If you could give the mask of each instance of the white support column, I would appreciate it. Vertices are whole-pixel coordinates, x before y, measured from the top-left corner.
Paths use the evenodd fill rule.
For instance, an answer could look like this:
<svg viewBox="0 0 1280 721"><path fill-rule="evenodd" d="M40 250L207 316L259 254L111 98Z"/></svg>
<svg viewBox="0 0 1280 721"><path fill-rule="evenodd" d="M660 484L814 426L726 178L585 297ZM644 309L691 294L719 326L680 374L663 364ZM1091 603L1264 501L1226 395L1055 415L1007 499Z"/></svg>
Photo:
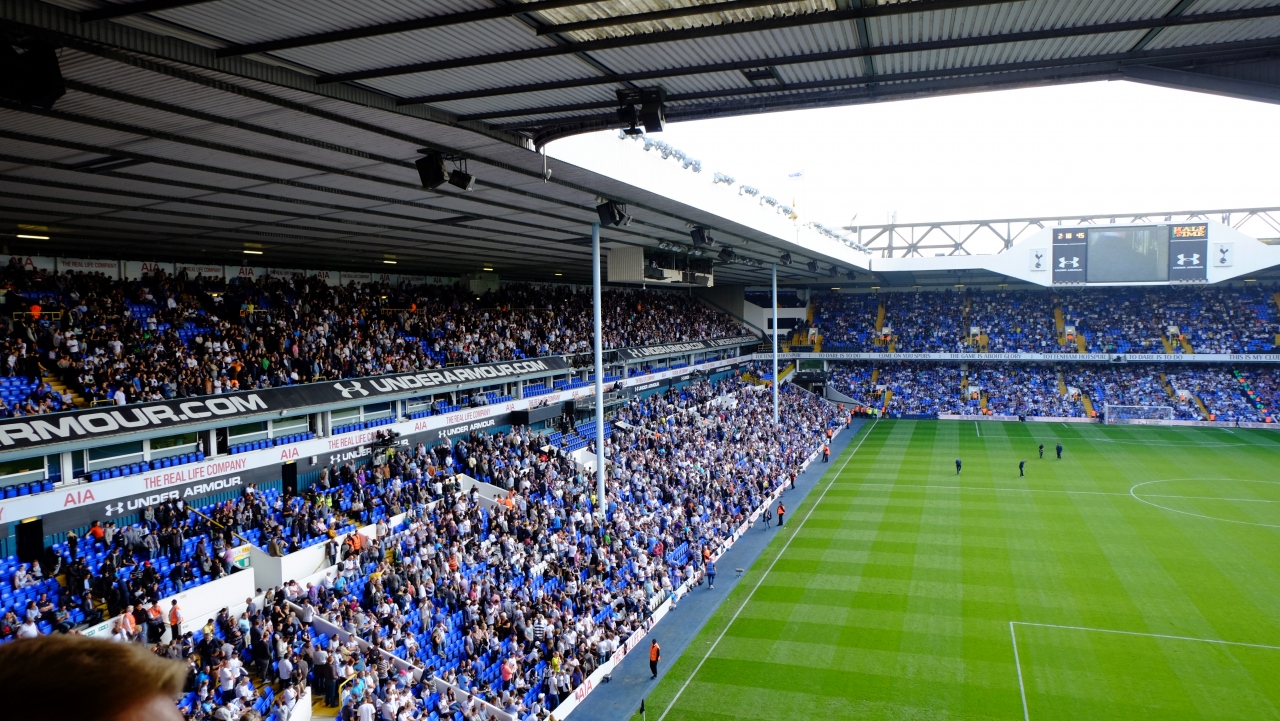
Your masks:
<svg viewBox="0 0 1280 721"><path fill-rule="evenodd" d="M777 286L776 263L771 265L772 285L773 324L771 329L772 343L773 381L772 385L773 419L775 426L779 421L779 388L778 339L778 295Z"/></svg>
<svg viewBox="0 0 1280 721"><path fill-rule="evenodd" d="M597 504L599 519L604 520L607 506L605 485L606 477L605 459L603 369L602 334L601 252L600 245L600 223L592 223L593 314L595 391L595 414L597 462Z"/></svg>

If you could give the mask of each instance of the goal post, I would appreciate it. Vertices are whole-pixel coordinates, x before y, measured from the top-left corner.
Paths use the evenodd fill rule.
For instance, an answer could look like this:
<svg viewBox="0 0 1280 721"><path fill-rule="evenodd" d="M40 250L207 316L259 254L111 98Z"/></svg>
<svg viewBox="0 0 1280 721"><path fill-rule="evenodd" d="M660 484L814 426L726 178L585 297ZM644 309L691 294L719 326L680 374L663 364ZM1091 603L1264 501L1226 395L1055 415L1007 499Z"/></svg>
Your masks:
<svg viewBox="0 0 1280 721"><path fill-rule="evenodd" d="M1109 424L1159 424L1174 420L1174 409L1170 406L1113 405L1108 403L1104 407L1104 423Z"/></svg>

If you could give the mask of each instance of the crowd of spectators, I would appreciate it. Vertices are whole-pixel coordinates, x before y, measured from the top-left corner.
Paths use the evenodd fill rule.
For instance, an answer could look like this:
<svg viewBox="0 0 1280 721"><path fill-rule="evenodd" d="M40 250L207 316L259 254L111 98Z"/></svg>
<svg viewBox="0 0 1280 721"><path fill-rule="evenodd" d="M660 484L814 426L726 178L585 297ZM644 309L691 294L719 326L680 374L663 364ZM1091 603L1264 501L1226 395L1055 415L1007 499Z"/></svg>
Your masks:
<svg viewBox="0 0 1280 721"><path fill-rule="evenodd" d="M1280 323L1272 288L1253 283L1242 287L1197 287L1097 288L996 291L987 290L894 292L869 294L834 293L815 296L814 324L822 336L824 350L856 352L887 351L890 336L896 352L973 352L985 346L987 352L1077 352L1079 346L1065 334L1070 326L1085 339L1085 350L1095 353L1166 353L1166 340L1174 353L1184 353L1183 337L1195 353L1272 352ZM881 304L885 311L881 335L874 331ZM1062 333L1057 326L1055 308L1063 311Z"/></svg>
<svg viewBox="0 0 1280 721"><path fill-rule="evenodd" d="M827 382L838 392L851 398L856 404L891 416L982 415L1082 418L1088 414L1083 401L1088 396L1096 413L1101 413L1106 405L1172 407L1174 420L1265 422L1271 407L1279 400L1274 372L1265 368L1234 371L1226 367L1177 365L1162 377L1161 366L1094 364L972 363L962 370L959 366L913 362L832 364Z"/></svg>
<svg viewBox="0 0 1280 721"><path fill-rule="evenodd" d="M122 403L212 394L329 379L411 371L447 365L485 363L529 357L585 353L591 349L591 292L569 286L510 284L478 296L460 285L393 286L377 283L331 286L314 277L238 279L150 275L139 281L121 281L98 274L71 273L50 274L11 263L4 272L8 308L27 312L23 320L11 321L4 338L7 375L34 378L50 373L89 401ZM675 291L610 289L603 296L604 346L614 348L745 335L743 328L726 315ZM12 415L56 411L71 401L42 386L16 406L0 409Z"/></svg>
<svg viewBox="0 0 1280 721"><path fill-rule="evenodd" d="M617 429L606 442L611 460L608 497L595 498L593 477L540 433L522 427L378 454L368 466L330 466L298 497L250 487L242 497L196 511L175 500L146 510L136 524L95 524L84 540L72 535L49 556L54 568L23 568L11 582L24 585L65 572L69 586L62 596L94 612L83 624L114 617L112 638L153 643L158 654L190 660L193 677L182 709L192 719L242 720L297 701L300 682L352 712L369 703L392 720L463 714L464 719L486 719L482 700L525 718L543 718L686 581L699 578L705 561L776 490L788 484L840 423L836 406L790 386L781 390L781 425L774 429L769 388L731 378L634 399L616 414ZM310 541L323 543L336 571L304 589L293 582L237 615L225 612L201 629L164 641L167 616L158 602L176 588L235 571L230 547L248 539L282 554ZM395 654L470 694L442 694L397 670L379 650ZM462 473L506 490L487 500L461 486ZM351 536L341 546L333 539L356 523L376 522L375 537ZM353 635L347 642L308 626L319 618ZM47 630L65 631L76 624L65 618ZM406 521L392 529L387 519L404 512ZM603 523L594 514L602 502L608 513Z"/></svg>
<svg viewBox="0 0 1280 721"><path fill-rule="evenodd" d="M452 448L453 463L488 477L512 495L488 509L473 494L452 494L447 486L440 503L429 507L367 556L372 569L360 593L319 603L318 615L356 632L372 644L417 660L428 672L524 719L551 710L648 618L655 608L686 581L698 577L704 561L772 491L788 483L806 459L827 441L826 431L837 422L833 405L791 387L782 392L782 429L773 430L768 389L728 379L717 384L703 382L632 401L617 414L618 429L607 441L611 463L606 522L598 522L593 478L549 445L547 437L519 429L498 436L475 433ZM393 459L382 500L389 503L406 493L415 494L406 505L417 509L430 496L414 490L418 469L448 462L419 449ZM423 701L429 709L471 711L471 702L433 695ZM352 693L340 703L363 704L362 694Z"/></svg>

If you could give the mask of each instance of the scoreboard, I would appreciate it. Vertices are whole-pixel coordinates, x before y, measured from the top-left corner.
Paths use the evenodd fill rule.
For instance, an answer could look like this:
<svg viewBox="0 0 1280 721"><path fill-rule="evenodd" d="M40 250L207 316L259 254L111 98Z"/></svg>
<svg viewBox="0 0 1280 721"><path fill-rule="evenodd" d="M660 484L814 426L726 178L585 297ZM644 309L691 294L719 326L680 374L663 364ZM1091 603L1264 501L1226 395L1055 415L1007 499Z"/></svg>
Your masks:
<svg viewBox="0 0 1280 721"><path fill-rule="evenodd" d="M1140 226L1097 226L1078 228L1054 228L1052 270L1054 283L1104 283L1186 281L1203 281L1207 279L1208 249L1208 223L1186 223Z"/></svg>

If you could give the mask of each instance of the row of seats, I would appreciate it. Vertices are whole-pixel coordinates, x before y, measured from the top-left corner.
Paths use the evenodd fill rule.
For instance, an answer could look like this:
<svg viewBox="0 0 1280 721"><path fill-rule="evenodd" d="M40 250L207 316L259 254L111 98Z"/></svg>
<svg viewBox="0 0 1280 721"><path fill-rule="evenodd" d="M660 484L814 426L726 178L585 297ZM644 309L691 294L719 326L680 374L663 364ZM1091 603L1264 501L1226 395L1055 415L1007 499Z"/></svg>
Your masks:
<svg viewBox="0 0 1280 721"><path fill-rule="evenodd" d="M274 438L262 439L246 443L232 444L227 451L232 454L242 453L309 440L315 438L315 434L309 431L303 433L291 434Z"/></svg>
<svg viewBox="0 0 1280 721"><path fill-rule="evenodd" d="M3 498L7 499L12 498L45 492L50 492L54 490L54 484L53 480L45 480L41 481L33 481L28 483L18 484L8 486L3 489Z"/></svg>
<svg viewBox="0 0 1280 721"><path fill-rule="evenodd" d="M393 417L382 419L346 424L332 428L333 435L363 430L375 427L388 425L396 421Z"/></svg>
<svg viewBox="0 0 1280 721"><path fill-rule="evenodd" d="M114 467L92 471L89 475L90 482L94 482L126 476L134 475L138 473L167 468L193 463L202 462L205 458L203 451L197 451L152 460L120 465ZM45 490L53 490L51 486Z"/></svg>

